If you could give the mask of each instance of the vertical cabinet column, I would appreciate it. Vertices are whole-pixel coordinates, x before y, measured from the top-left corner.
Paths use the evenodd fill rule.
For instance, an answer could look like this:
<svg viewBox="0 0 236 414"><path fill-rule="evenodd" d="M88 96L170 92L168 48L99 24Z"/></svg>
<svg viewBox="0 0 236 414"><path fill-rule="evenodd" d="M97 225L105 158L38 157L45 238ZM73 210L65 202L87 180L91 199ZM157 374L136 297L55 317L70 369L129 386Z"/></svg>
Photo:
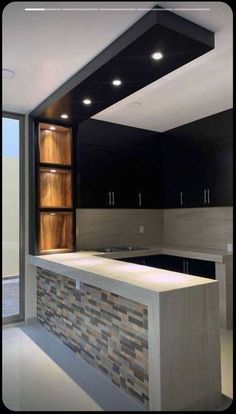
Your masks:
<svg viewBox="0 0 236 414"><path fill-rule="evenodd" d="M75 247L75 213L73 191L73 158L72 129L69 127L39 122L35 143L36 147L35 168L35 172L37 190L35 199L35 212L36 220L35 241L37 245L34 250L37 254L42 254L73 251Z"/></svg>

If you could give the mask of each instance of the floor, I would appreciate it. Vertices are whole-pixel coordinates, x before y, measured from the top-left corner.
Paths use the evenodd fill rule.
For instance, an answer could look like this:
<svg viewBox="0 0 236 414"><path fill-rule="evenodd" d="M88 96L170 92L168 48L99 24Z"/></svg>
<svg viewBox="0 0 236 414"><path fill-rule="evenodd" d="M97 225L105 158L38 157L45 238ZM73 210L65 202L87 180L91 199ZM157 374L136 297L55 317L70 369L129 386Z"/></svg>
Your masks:
<svg viewBox="0 0 236 414"><path fill-rule="evenodd" d="M90 371L87 376L82 365L71 364L70 357L75 358L72 352L65 346L55 339L39 325L33 326L19 325L4 327L3 332L3 402L10 410L19 411L112 411L111 398L113 385L108 382L101 374ZM222 393L231 398L233 394L232 368L233 364L232 359L233 338L232 331L221 331L222 389ZM117 389L114 396L118 400L113 402L113 406L127 398ZM109 405L104 405L104 391ZM90 387L94 388L95 392L85 392ZM129 407L128 412L137 410ZM95 396L94 400L91 395Z"/></svg>
<svg viewBox="0 0 236 414"><path fill-rule="evenodd" d="M19 277L13 277L9 278L3 278L2 285L2 293L3 291L2 298L2 309L3 313L2 316L5 317L19 314Z"/></svg>
<svg viewBox="0 0 236 414"><path fill-rule="evenodd" d="M3 328L3 401L6 407L13 411L101 411L99 405L72 379L24 333L20 327Z"/></svg>

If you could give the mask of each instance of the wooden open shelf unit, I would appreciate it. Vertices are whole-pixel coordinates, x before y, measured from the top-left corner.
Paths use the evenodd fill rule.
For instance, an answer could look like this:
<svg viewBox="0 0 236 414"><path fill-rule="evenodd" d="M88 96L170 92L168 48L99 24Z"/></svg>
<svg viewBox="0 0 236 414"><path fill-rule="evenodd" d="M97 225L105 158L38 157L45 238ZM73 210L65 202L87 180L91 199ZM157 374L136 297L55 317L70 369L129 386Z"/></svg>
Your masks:
<svg viewBox="0 0 236 414"><path fill-rule="evenodd" d="M38 219L38 246L39 254L68 252L74 250L74 220L73 183L73 170L72 129L68 127L40 122L38 129L38 163L37 167L38 181L37 213Z"/></svg>
<svg viewBox="0 0 236 414"><path fill-rule="evenodd" d="M39 202L40 208L73 208L72 189L72 174L71 170L59 169L44 168L40 168L39 173L39 194L40 198Z"/></svg>
<svg viewBox="0 0 236 414"><path fill-rule="evenodd" d="M72 166L72 139L71 128L40 123L39 128L39 155L40 163L65 165ZM49 128L56 128L52 129Z"/></svg>
<svg viewBox="0 0 236 414"><path fill-rule="evenodd" d="M53 250L54 252L61 251L71 251L73 248L73 212L40 212L40 219L39 242L39 249L41 253L45 253Z"/></svg>

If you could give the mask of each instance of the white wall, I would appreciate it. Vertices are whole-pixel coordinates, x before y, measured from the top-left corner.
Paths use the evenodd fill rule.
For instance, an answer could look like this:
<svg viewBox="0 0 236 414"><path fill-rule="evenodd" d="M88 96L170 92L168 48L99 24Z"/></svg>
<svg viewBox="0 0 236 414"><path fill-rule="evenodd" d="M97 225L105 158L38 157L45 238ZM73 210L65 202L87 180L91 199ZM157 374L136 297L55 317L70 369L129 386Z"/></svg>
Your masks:
<svg viewBox="0 0 236 414"><path fill-rule="evenodd" d="M3 265L2 270L3 277L14 275L19 275L19 161L17 158L9 157L2 157L2 173L3 171L2 180L2 242L3 240L2 248L3 252L2 261Z"/></svg>

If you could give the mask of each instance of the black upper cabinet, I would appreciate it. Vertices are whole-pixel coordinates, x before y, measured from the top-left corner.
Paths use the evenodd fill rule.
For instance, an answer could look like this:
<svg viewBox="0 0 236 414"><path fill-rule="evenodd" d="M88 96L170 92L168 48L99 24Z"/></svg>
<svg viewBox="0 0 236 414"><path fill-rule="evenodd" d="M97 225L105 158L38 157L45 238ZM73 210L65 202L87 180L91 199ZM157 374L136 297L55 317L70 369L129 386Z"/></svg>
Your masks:
<svg viewBox="0 0 236 414"><path fill-rule="evenodd" d="M89 120L79 126L79 143L78 147L79 169L79 182L78 191L81 195L78 198L78 206L88 208L158 208L162 207L162 187L160 175L161 167L161 154L156 143L158 134L148 131L124 126L96 120Z"/></svg>
<svg viewBox="0 0 236 414"><path fill-rule="evenodd" d="M163 166L164 204L164 208L177 208L221 206L228 206L232 205L233 191L233 185L232 181L233 173L233 154L232 131L232 111L230 110L192 123L168 132L163 151Z"/></svg>
<svg viewBox="0 0 236 414"><path fill-rule="evenodd" d="M222 113L206 118L207 122L202 120L177 128L178 134L171 133L163 134L92 119L83 123L79 127L79 144L78 149L80 178L78 188L79 195L78 206L89 208L184 208L197 207L228 206L232 205L233 145L231 136L223 136L224 129L221 123L225 124L225 131L229 134L231 130L229 112L225 110L224 117ZM208 126L210 133L205 132Z"/></svg>
<svg viewBox="0 0 236 414"><path fill-rule="evenodd" d="M161 174L161 153L157 151L153 153L149 152L142 153L141 150L136 156L136 192L138 195L137 206L141 208L162 208L163 200L163 190Z"/></svg>
<svg viewBox="0 0 236 414"><path fill-rule="evenodd" d="M228 206L232 205L233 189L232 176L233 178L233 157L232 138L226 138L199 145L184 145L180 143L178 149L173 147L165 157L164 168L164 208L181 208L200 207L223 206ZM166 152L170 149L167 145Z"/></svg>
<svg viewBox="0 0 236 414"><path fill-rule="evenodd" d="M219 206L229 206L233 204L233 139L229 137L218 141L214 142L212 151L213 155L212 176L212 186L210 189L210 205Z"/></svg>
<svg viewBox="0 0 236 414"><path fill-rule="evenodd" d="M92 207L99 208L103 208L108 207L109 199L108 194L109 188L109 184L108 180L109 176L109 168L108 161L106 158L106 153L102 147L87 145L89 144L79 144L79 160L80 182L80 201L83 207L87 208Z"/></svg>
<svg viewBox="0 0 236 414"><path fill-rule="evenodd" d="M85 144L81 143L79 146L80 182L80 207L89 208L160 208L162 205L162 189L159 175L160 167L160 163L153 159L144 152L134 151L96 145Z"/></svg>
<svg viewBox="0 0 236 414"><path fill-rule="evenodd" d="M189 172L191 168L191 165L189 156L189 152L185 145L181 145L181 143L169 141L166 141L163 146L163 173L162 177L163 185L163 208L172 208L187 207L190 201L189 198L189 193L188 189L189 185Z"/></svg>
<svg viewBox="0 0 236 414"><path fill-rule="evenodd" d="M189 148L189 153L187 162L188 168L187 172L186 199L187 200L186 207L199 207L222 206L227 206L232 205L232 196L233 192L232 183L232 170L233 166L232 151L232 138L226 138L224 139L217 140L198 145L194 145Z"/></svg>

